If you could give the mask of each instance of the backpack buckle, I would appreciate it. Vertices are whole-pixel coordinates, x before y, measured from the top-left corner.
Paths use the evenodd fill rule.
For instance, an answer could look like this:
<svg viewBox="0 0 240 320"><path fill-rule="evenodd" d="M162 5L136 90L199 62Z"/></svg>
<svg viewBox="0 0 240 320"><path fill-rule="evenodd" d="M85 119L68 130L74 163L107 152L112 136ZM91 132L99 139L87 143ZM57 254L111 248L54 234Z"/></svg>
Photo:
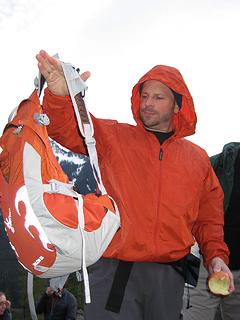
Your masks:
<svg viewBox="0 0 240 320"><path fill-rule="evenodd" d="M96 145L96 141L94 137L87 137L89 138L85 139L86 144L92 146L92 145Z"/></svg>
<svg viewBox="0 0 240 320"><path fill-rule="evenodd" d="M46 114L42 114L36 113L33 115L34 121L35 119L37 123L41 126L43 125L46 126L50 124L50 121L47 115Z"/></svg>
<svg viewBox="0 0 240 320"><path fill-rule="evenodd" d="M60 189L57 183L52 181L50 181L50 190L47 192L52 193L59 193L60 191Z"/></svg>

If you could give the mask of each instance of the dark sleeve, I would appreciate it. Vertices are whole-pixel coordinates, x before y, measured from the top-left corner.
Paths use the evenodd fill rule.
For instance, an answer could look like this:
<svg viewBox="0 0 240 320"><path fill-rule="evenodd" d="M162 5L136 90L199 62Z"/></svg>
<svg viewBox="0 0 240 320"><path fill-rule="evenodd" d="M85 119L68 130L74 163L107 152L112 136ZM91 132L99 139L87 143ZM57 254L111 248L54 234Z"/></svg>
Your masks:
<svg viewBox="0 0 240 320"><path fill-rule="evenodd" d="M8 309L7 308L4 314L3 319L4 320L12 320L12 315L10 310Z"/></svg>
<svg viewBox="0 0 240 320"><path fill-rule="evenodd" d="M210 157L210 161L213 168L218 178L220 177L222 169L223 169L223 153L220 153Z"/></svg>
<svg viewBox="0 0 240 320"><path fill-rule="evenodd" d="M36 305L36 313L39 314L45 313L47 311L47 307L49 299L49 296L45 293L43 294L42 295L38 301Z"/></svg>
<svg viewBox="0 0 240 320"><path fill-rule="evenodd" d="M66 316L65 320L74 320L76 319L77 311L77 301L75 297L71 294L69 293L67 301L67 309Z"/></svg>

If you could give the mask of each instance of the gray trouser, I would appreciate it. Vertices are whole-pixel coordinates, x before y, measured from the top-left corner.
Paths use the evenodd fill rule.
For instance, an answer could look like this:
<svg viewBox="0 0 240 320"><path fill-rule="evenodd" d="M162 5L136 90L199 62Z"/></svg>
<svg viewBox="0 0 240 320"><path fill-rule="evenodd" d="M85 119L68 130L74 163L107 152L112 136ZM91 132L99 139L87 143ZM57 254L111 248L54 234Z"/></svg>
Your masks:
<svg viewBox="0 0 240 320"><path fill-rule="evenodd" d="M197 287L194 289L190 289L190 304L192 307L186 310L187 300L188 298L187 289L185 289L184 294L183 320L214 320L215 316L218 306L220 306L222 317L223 320L240 320L240 271L232 271L234 278L235 288L235 292L228 296L222 297L211 294L208 288L207 283L208 273L202 263L201 264L200 273Z"/></svg>
<svg viewBox="0 0 240 320"><path fill-rule="evenodd" d="M92 303L84 306L84 320L109 320L113 319L122 320L179 320L182 307L182 299L184 287L184 279L171 265L167 265L156 263L134 262L126 287L120 313L116 313L106 310L105 307L112 285L116 269L118 265L118 260L106 259L102 258L95 264L89 268L89 277Z"/></svg>

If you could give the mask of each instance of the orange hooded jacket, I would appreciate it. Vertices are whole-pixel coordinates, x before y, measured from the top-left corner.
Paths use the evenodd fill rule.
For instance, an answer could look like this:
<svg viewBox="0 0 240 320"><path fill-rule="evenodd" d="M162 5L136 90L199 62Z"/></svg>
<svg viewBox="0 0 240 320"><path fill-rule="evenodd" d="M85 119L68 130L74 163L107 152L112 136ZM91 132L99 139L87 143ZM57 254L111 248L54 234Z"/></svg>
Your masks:
<svg viewBox="0 0 240 320"><path fill-rule="evenodd" d="M228 249L223 240L223 193L209 161L208 156L204 150L183 138L195 132L196 117L192 98L182 77L177 69L165 66L156 66L143 76L133 88L131 101L133 115L137 125L121 124L116 121L92 118L95 130L100 168L104 184L108 193L114 198L119 208L121 216L121 228L116 234L104 255L105 257L131 261L153 261L165 263L178 260L188 254L195 238L199 244L207 265L212 258L218 256L228 263ZM151 79L158 80L176 92L182 95L182 106L179 112L174 115L174 134L160 146L159 142L151 132L146 131L139 117L139 88L142 83ZM48 128L49 133L52 138L72 151L79 153L86 153L86 149L78 129L70 98L53 96L46 88L43 104L51 122ZM160 148L162 156L160 161Z"/></svg>

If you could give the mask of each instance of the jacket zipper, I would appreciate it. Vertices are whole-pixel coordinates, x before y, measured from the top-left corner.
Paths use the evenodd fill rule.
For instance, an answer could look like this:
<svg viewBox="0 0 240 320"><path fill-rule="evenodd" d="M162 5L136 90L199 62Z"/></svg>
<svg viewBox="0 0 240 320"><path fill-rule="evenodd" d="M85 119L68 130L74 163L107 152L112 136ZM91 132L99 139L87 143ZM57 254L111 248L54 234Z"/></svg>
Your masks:
<svg viewBox="0 0 240 320"><path fill-rule="evenodd" d="M161 146L160 149L159 160L162 160L163 158L163 150Z"/></svg>
<svg viewBox="0 0 240 320"><path fill-rule="evenodd" d="M154 253L155 255L157 251L158 252L159 243L159 239L158 235L160 231L161 234L161 230L158 229L161 228L162 228L162 223L163 222L159 221L159 208L161 203L161 199L162 195L161 196L162 190L161 192L162 186L162 168L163 162L162 164L163 156L163 150L162 146L160 146L159 159L160 162L159 163L158 176L159 174L158 187L157 206L157 211L156 220L157 222L155 226L154 246ZM155 240L158 239L158 241Z"/></svg>

